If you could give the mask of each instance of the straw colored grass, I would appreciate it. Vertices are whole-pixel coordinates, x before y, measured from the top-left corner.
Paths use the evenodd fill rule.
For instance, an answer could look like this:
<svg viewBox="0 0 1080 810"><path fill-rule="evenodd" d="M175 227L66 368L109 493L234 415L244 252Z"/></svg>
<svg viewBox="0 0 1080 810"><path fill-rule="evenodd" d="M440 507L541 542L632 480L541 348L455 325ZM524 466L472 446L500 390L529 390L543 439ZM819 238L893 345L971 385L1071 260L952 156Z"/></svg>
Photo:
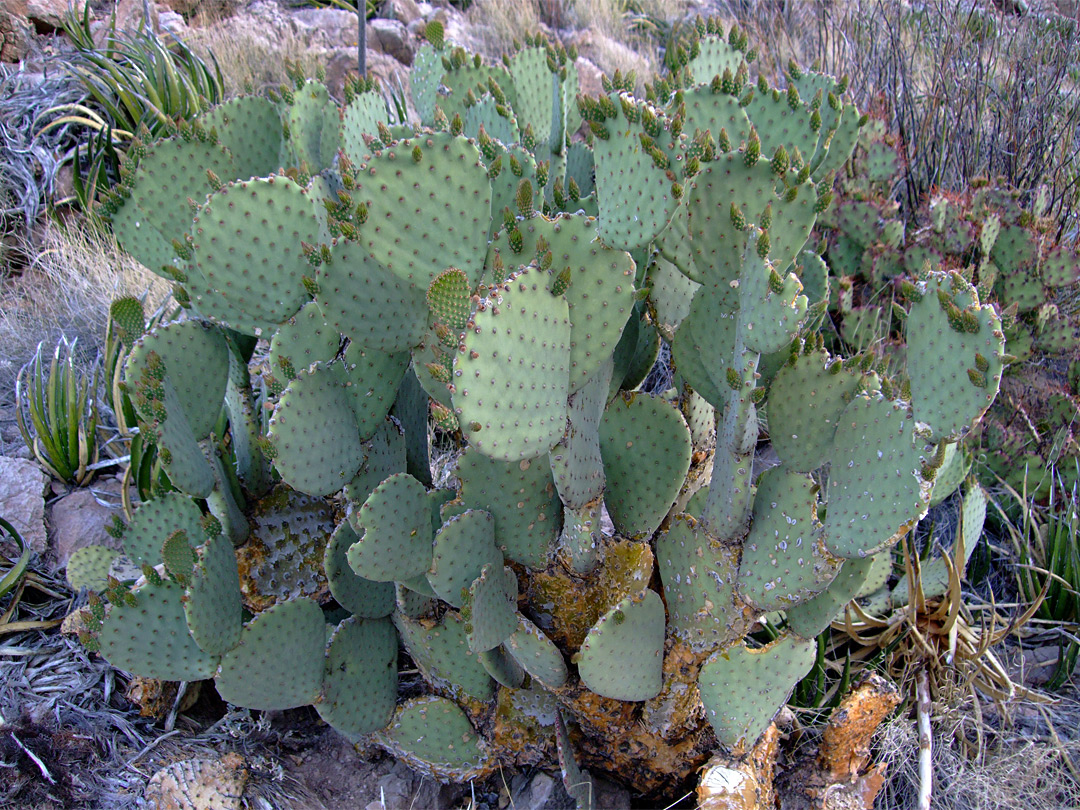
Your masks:
<svg viewBox="0 0 1080 810"><path fill-rule="evenodd" d="M103 341L109 305L116 297L149 293L147 308L152 309L161 303L170 291L169 285L119 250L114 239L89 223L72 220L63 226L51 220L43 224L39 243L28 249L27 254L36 257L16 276L0 276L0 387L5 399L13 397L14 381L20 367L29 360L39 342L44 341L49 348L63 335L70 340L77 339L81 351L77 358L88 365L92 363Z"/></svg>

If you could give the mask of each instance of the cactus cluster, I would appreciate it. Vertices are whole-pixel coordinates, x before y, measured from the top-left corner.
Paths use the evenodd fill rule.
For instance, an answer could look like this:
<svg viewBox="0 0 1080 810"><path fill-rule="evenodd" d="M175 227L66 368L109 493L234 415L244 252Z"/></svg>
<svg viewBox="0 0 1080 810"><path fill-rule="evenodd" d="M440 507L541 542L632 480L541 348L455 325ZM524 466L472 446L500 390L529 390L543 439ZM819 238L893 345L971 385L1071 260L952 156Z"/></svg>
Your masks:
<svg viewBox="0 0 1080 810"><path fill-rule="evenodd" d="M144 440L155 443L163 475L122 533L126 555L143 567L142 581L126 588L96 551L78 581L105 586L84 640L121 669L173 680L213 678L224 700L260 710L313 704L326 721L348 735L363 735L438 778L469 778L506 763L559 762L579 793L586 765L611 773L641 793L657 794L690 777L718 745L735 754L750 749L813 661L813 639L853 595L851 574L881 558L927 509L933 480L949 449L987 410L1000 380L1004 341L999 318L962 274L928 269L914 282L907 324L915 350L899 375L867 353L845 358L827 353L815 328L828 301L827 267L807 241L865 119L844 96L847 82L793 69L786 88L753 81L745 33L702 20L670 72L635 97L635 77L615 74L595 99L578 94L572 56L537 36L497 66L448 46L434 27L411 78L420 125L391 128L370 86L352 87L340 111L317 82L298 81L273 100L244 97L213 110L189 131L152 146L110 203L117 237L133 256L174 282L185 317L154 326L135 340L123 372ZM427 450L429 419L462 450L451 487L433 487ZM675 377L670 391L640 390L663 340L670 345ZM425 694L397 699L399 644L425 678ZM780 464L759 476L754 455L766 425ZM752 632L767 612L782 628L779 640L762 648Z"/></svg>

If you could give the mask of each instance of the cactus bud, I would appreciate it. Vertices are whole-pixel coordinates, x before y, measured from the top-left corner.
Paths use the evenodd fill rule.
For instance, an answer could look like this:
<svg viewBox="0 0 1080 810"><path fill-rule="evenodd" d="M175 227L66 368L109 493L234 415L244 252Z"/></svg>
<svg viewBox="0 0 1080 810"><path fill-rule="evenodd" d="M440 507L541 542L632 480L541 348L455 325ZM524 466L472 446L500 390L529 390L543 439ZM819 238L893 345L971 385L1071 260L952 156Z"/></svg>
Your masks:
<svg viewBox="0 0 1080 810"><path fill-rule="evenodd" d="M758 238L756 248L758 256L763 259L767 258L771 247L769 235L767 231L762 231Z"/></svg>
<svg viewBox="0 0 1080 810"><path fill-rule="evenodd" d="M728 367L726 370L726 381L730 388L735 391L739 391L742 387L742 381L738 372L733 367Z"/></svg>
<svg viewBox="0 0 1080 810"><path fill-rule="evenodd" d="M535 213L532 184L527 178L523 178L518 185L515 197L515 201L517 209L519 215L527 219L532 218Z"/></svg>
<svg viewBox="0 0 1080 810"><path fill-rule="evenodd" d="M730 140L725 128L721 128L717 141L717 148L719 152L724 153L731 151L731 145Z"/></svg>
<svg viewBox="0 0 1080 810"><path fill-rule="evenodd" d="M755 127L751 127L750 133L744 157L744 161L747 167L753 167L757 162L760 156L760 140Z"/></svg>
<svg viewBox="0 0 1080 810"><path fill-rule="evenodd" d="M745 230L747 226L746 218L742 211L735 203L731 203L730 212L731 223L735 230L740 232Z"/></svg>
<svg viewBox="0 0 1080 810"><path fill-rule="evenodd" d="M555 278L552 282L550 287L550 291L553 296L560 296L564 294L571 284L572 278L571 268L567 265Z"/></svg>

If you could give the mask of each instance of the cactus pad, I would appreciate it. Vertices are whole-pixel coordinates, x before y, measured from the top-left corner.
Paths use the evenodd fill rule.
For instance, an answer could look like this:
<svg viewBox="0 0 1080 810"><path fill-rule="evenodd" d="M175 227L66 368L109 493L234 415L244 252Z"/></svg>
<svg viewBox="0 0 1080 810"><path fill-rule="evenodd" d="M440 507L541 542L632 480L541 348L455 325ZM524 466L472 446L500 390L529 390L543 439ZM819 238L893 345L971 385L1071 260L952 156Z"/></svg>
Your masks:
<svg viewBox="0 0 1080 810"><path fill-rule="evenodd" d="M427 503L425 489L419 481L403 472L388 478L375 489L360 508L350 516L351 523L361 539L349 549L348 556L349 564L358 575L376 581L402 581L427 572L432 560L432 538L430 514Z"/></svg>
<svg viewBox="0 0 1080 810"><path fill-rule="evenodd" d="M394 712L398 682L398 641L396 632L390 620L371 619L363 620L351 616L339 624L330 638L326 653L322 695L315 705L320 717L339 731L349 734L368 734L386 726Z"/></svg>
<svg viewBox="0 0 1080 810"><path fill-rule="evenodd" d="M431 568L427 573L428 582L439 598L455 607L462 607L462 591L467 590L486 565L491 564L501 567L503 563L503 555L495 545L495 521L491 513L477 509L470 509L448 519L435 534Z"/></svg>
<svg viewBox="0 0 1080 810"><path fill-rule="evenodd" d="M602 696L619 700L638 701L655 697L661 691L665 623L664 606L660 596L652 590L646 590L638 595L626 597L605 614L589 633L576 659L580 676L589 689Z"/></svg>
<svg viewBox="0 0 1080 810"><path fill-rule="evenodd" d="M316 603L308 599L298 599L293 601L280 603L260 614L243 628L240 644L223 657L216 681L217 690L224 700L247 708L269 710L280 710L314 703L321 691L323 678L326 631L323 613Z"/></svg>
<svg viewBox="0 0 1080 810"><path fill-rule="evenodd" d="M815 659L816 643L787 634L764 648L752 649L742 644L715 652L701 668L698 684L707 717L722 744L737 754L749 750L787 699L797 682L808 673Z"/></svg>
<svg viewBox="0 0 1080 810"><path fill-rule="evenodd" d="M455 412L470 444L493 459L517 463L547 452L565 432L570 358L570 324L566 301L549 293L543 272L534 269L520 273L492 290L475 315L454 358L452 377L454 389L452 395Z"/></svg>
<svg viewBox="0 0 1080 810"><path fill-rule="evenodd" d="M395 604L395 595L393 582L376 582L357 576L348 564L347 553L349 548L360 539L346 519L337 527L326 548L324 558L324 567L330 590L336 600L342 607L361 618L378 618L391 615Z"/></svg>
<svg viewBox="0 0 1080 810"><path fill-rule="evenodd" d="M562 655L552 641L530 620L518 614L518 629L507 639L504 647L507 652L531 677L549 689L556 689L564 685L568 676L568 670Z"/></svg>
<svg viewBox="0 0 1080 810"><path fill-rule="evenodd" d="M242 606L236 557L230 539L222 533L209 539L196 550L195 563L184 598L184 609L189 630L199 647L213 655L223 655L239 643L242 627Z"/></svg>
<svg viewBox="0 0 1080 810"><path fill-rule="evenodd" d="M495 685L476 655L469 647L464 620L453 612L446 612L438 622L427 619L413 619L400 612L394 614L393 621L410 656L431 684L459 700L488 701L495 695Z"/></svg>
<svg viewBox="0 0 1080 810"><path fill-rule="evenodd" d="M103 626L98 639L101 653L114 667L148 677L176 681L194 681L212 677L220 659L200 649L188 631L183 605L183 589L174 582L165 581L158 584L148 584L135 594L134 605L126 603L114 605Z"/></svg>
<svg viewBox="0 0 1080 810"><path fill-rule="evenodd" d="M345 351L340 375L344 382L349 403L356 420L358 435L363 439L371 438L382 425L394 402L400 383L408 369L409 355L405 353L389 355L378 351L366 350L356 343L351 343Z"/></svg>
<svg viewBox="0 0 1080 810"><path fill-rule="evenodd" d="M605 501L617 532L630 537L643 537L654 533L675 501L690 466L691 438L684 419L676 409L662 399L644 394L616 396L605 411L600 430L600 446L608 484Z"/></svg>
<svg viewBox="0 0 1080 810"><path fill-rule="evenodd" d="M506 640L517 628L517 580L512 570L499 564L487 564L472 584L462 607L462 615L468 619L465 627L470 649L478 653L493 649Z"/></svg>
<svg viewBox="0 0 1080 810"><path fill-rule="evenodd" d="M163 543L175 531L183 531L191 544L198 544L203 536L201 511L194 501L178 493L169 493L140 505L134 514L131 522L124 534L124 545L126 553L136 565L146 564L154 566L161 562L161 551Z"/></svg>
<svg viewBox="0 0 1080 810"><path fill-rule="evenodd" d="M66 566L66 580L73 591L78 592L83 588L93 591L103 591L107 586L112 565L117 556L117 550L103 546L91 545L77 550L71 555Z"/></svg>
<svg viewBox="0 0 1080 810"><path fill-rule="evenodd" d="M481 739L477 736L464 712L450 700L435 696L411 699L399 708L390 726L381 736L388 750L414 768L443 781L453 780L460 782L482 777L494 766Z"/></svg>

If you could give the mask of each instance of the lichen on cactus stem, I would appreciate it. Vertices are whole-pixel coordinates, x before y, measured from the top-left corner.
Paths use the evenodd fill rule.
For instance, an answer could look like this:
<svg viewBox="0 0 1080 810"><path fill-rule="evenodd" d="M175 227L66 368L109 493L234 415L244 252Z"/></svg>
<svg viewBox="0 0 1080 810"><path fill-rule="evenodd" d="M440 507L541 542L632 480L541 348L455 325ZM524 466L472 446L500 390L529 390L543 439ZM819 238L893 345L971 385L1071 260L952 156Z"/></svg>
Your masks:
<svg viewBox="0 0 1080 810"><path fill-rule="evenodd" d="M110 577L107 551L81 554L71 579L103 590L113 607L88 637L116 665L159 677L214 678L224 699L262 710L313 704L328 723L349 735L361 735L441 779L471 780L504 765L561 765L570 780L605 773L652 800L678 798L711 755L751 751L812 661L813 642L927 507L930 478L994 398L1004 362L1002 326L966 278L932 271L910 285L909 342L917 350L902 381L885 378L870 357L832 357L816 330L829 297L826 265L806 240L829 201L826 172L845 163L863 118L831 78L792 69L789 90L751 98L748 38L714 20L697 26L674 75L662 76L637 100L634 75L607 76L599 97L577 96L573 58L538 34L500 67L443 44L441 26L431 24L411 83L426 127L388 127L369 85L353 88L340 115L317 84L301 82L278 102L238 102L209 114L217 138L195 149L179 138L154 147L113 220L121 242L187 292L185 316L139 336L124 368L145 441L156 443L166 475L123 532L126 551L147 573L131 592ZM760 477L753 468L765 411L779 466ZM785 611L778 640L763 648L748 636L767 610ZM447 481L432 475L428 430L457 456ZM405 700L396 691L399 642L420 674ZM651 383L662 337L671 347L671 390ZM250 128L268 120L286 124L265 139ZM583 119L591 132L587 142L569 133ZM1064 260L1055 255L1052 283L1062 282ZM316 173L340 143L335 168Z"/></svg>

